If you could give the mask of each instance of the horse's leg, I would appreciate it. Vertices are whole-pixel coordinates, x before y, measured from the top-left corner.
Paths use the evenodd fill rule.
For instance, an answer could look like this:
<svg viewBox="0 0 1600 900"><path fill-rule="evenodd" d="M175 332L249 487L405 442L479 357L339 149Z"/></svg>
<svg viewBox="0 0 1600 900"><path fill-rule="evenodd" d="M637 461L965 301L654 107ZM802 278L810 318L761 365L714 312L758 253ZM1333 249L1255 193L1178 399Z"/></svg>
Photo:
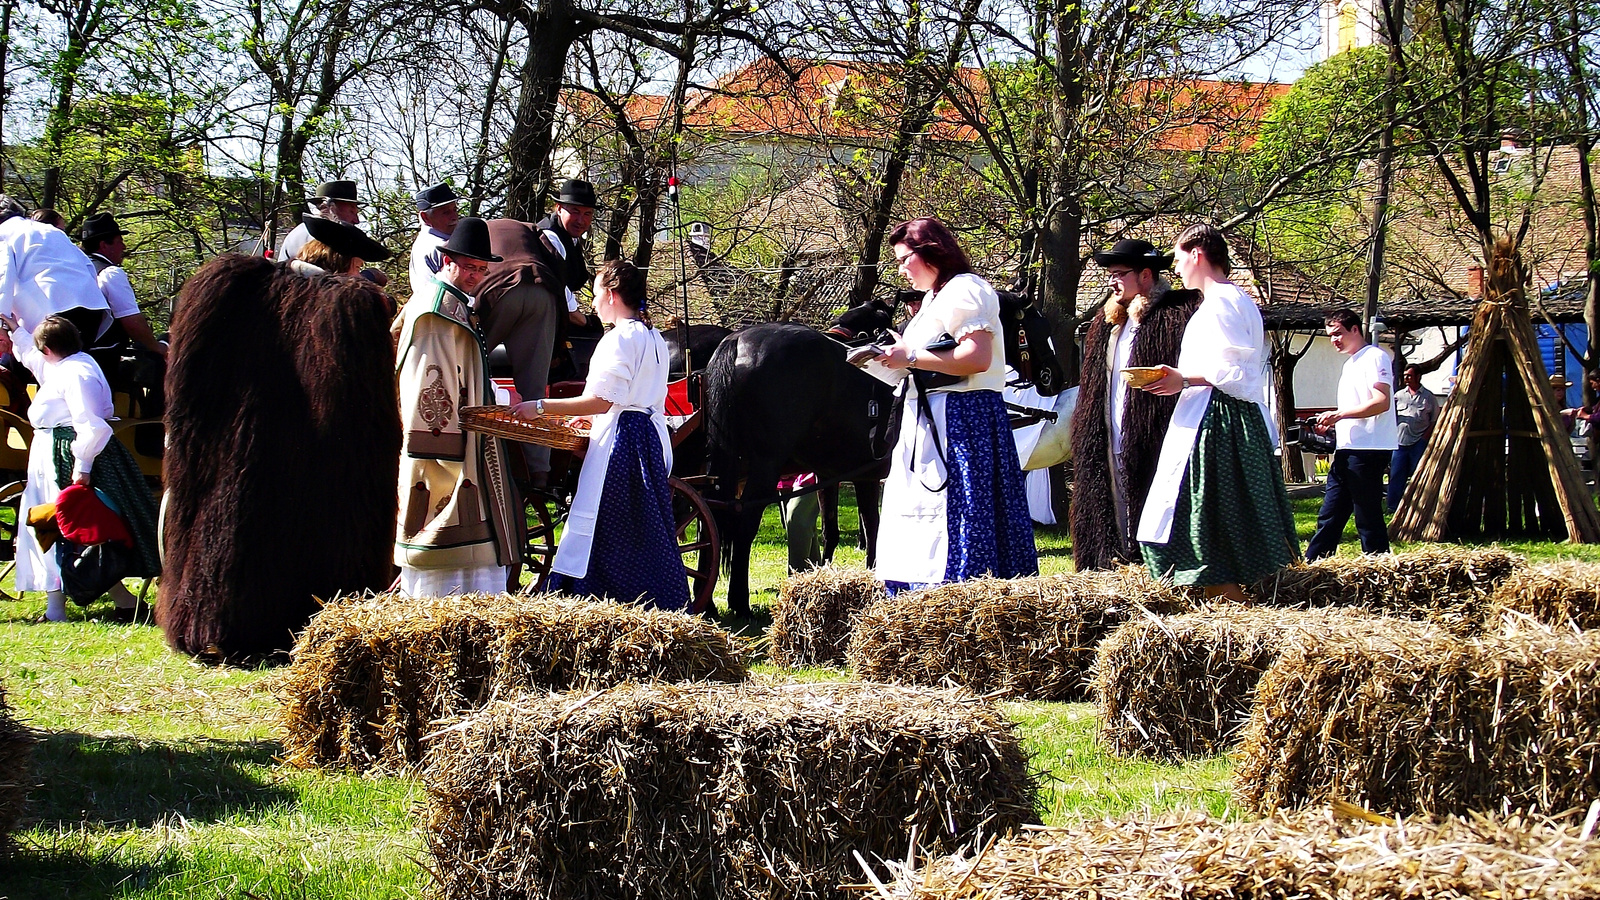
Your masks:
<svg viewBox="0 0 1600 900"><path fill-rule="evenodd" d="M749 600L749 563L754 540L759 531L762 515L774 496L777 479L777 465L752 464L747 471L740 508L729 518L735 523L733 535L727 543L731 547L728 591L727 598L730 611L737 617L746 618L751 615Z"/></svg>
<svg viewBox="0 0 1600 900"><path fill-rule="evenodd" d="M823 516L822 526L823 536L823 548L822 557L825 562L831 563L839 540L838 510L839 506L839 487L835 485L819 492Z"/></svg>
<svg viewBox="0 0 1600 900"><path fill-rule="evenodd" d="M854 482L857 501L861 532L866 553L866 564L869 569L875 567L880 519L879 501L881 490L881 484L875 477L866 480Z"/></svg>

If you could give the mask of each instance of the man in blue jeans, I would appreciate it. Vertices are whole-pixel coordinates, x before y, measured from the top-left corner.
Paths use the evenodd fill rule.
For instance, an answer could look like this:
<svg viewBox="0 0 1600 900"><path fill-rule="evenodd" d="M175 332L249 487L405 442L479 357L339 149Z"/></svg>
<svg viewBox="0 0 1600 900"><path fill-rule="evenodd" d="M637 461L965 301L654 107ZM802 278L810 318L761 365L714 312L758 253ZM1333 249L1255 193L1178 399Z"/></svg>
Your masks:
<svg viewBox="0 0 1600 900"><path fill-rule="evenodd" d="M1403 385L1394 398L1398 429L1398 445L1391 462L1387 495L1387 510L1392 515L1396 512L1410 478L1419 463L1440 410L1438 399L1421 384L1421 374L1416 366L1408 366L1403 373Z"/></svg>
<svg viewBox="0 0 1600 900"><path fill-rule="evenodd" d="M1365 340L1358 315L1343 308L1325 317L1326 332L1335 348L1349 357L1343 368L1338 389L1338 407L1317 417L1319 427L1334 426L1337 432L1337 444L1316 529L1306 549L1307 562L1333 555L1353 510L1363 553L1384 553L1390 550L1383 510L1383 475L1389 470L1391 455L1398 445L1398 427L1393 402L1393 363L1387 352Z"/></svg>

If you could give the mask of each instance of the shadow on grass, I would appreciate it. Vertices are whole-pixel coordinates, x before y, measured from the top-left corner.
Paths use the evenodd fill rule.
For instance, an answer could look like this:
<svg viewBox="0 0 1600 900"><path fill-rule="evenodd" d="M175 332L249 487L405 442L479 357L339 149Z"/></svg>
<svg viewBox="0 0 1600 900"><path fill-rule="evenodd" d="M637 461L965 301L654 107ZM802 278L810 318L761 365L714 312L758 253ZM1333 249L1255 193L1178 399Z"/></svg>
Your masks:
<svg viewBox="0 0 1600 900"><path fill-rule="evenodd" d="M30 793L26 815L42 829L69 829L86 825L104 827L147 827L178 815L191 822L210 822L294 800L294 792L264 780L282 747L276 742L212 740L144 741L131 738L94 736L70 732L49 732L35 750L37 785Z"/></svg>
<svg viewBox="0 0 1600 900"><path fill-rule="evenodd" d="M153 859L140 859L140 854L115 846L92 847L81 835L45 835L45 842L19 841L0 869L0 898L19 900L26 898L69 898L87 900L120 897L154 884L178 871L179 861L174 855L163 853Z"/></svg>

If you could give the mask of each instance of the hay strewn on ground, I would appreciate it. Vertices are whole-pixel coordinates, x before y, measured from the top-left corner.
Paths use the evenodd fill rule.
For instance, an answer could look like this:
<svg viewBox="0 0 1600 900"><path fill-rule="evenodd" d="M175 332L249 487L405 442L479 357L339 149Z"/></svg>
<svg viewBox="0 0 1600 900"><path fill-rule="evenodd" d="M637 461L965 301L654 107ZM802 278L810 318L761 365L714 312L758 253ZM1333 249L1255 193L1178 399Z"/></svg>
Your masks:
<svg viewBox="0 0 1600 900"><path fill-rule="evenodd" d="M1550 816L1585 807L1600 794L1600 634L1571 635L1527 631L1466 640L1436 632L1419 635L1396 632L1350 634L1345 640L1303 644L1289 649L1260 681L1256 703L1244 734L1236 786L1242 806L1263 813L1341 798L1380 812L1460 813L1478 810L1534 810Z"/></svg>
<svg viewBox="0 0 1600 900"><path fill-rule="evenodd" d="M942 859L878 893L889 900L1050 900L1084 897L1149 900L1248 898L1306 898L1310 900L1370 900L1477 898L1508 900L1561 900L1600 897L1600 842L1583 838L1578 828L1516 819L1409 820L1394 824L1335 819L1330 812L1318 811L1253 822L1222 822L1195 815L1162 818L1153 822L1101 821L1068 828L1050 828L999 843L982 852Z"/></svg>
<svg viewBox="0 0 1600 900"><path fill-rule="evenodd" d="M870 570L829 565L789 576L780 587L772 612L770 659L774 664L789 667L842 665L853 629L853 618L862 610L887 596L883 585Z"/></svg>
<svg viewBox="0 0 1600 900"><path fill-rule="evenodd" d="M15 719L6 700L4 689L0 686L0 856L8 849L10 836L22 814L27 794L33 783L33 746L37 742L32 730Z"/></svg>
<svg viewBox="0 0 1600 900"><path fill-rule="evenodd" d="M467 900L489 897L640 898L844 898L839 885L862 879L853 855L903 857L913 841L933 852L948 852L978 833L1005 833L1034 818L1035 791L1014 726L992 704L949 693L860 684L686 685L625 685L595 694L531 695L496 701L452 727L432 745L424 773L429 799L427 834L439 897Z"/></svg>
<svg viewBox="0 0 1600 900"><path fill-rule="evenodd" d="M501 594L427 598L386 595L334 602L318 614L300 637L283 687L286 761L295 765L342 765L357 769L401 770L421 761L423 737L439 727L435 724L476 709L497 693L527 689L587 690L638 680L696 680L741 681L748 677L747 654L741 642L702 618L554 595L526 597Z"/></svg>
<svg viewBox="0 0 1600 900"><path fill-rule="evenodd" d="M1541 622L1556 626L1572 624L1581 629L1600 628L1600 565L1570 561L1538 565L1515 572L1500 584L1492 599L1494 608L1528 615Z"/></svg>
<svg viewBox="0 0 1600 900"><path fill-rule="evenodd" d="M1292 610L1218 605L1186 616L1135 619L1123 625L1099 645L1092 673L1092 689L1101 717L1100 740L1114 753L1174 760L1187 756L1215 754L1230 748L1248 718L1258 679L1291 642L1342 637L1363 631L1429 627L1348 609Z"/></svg>
<svg viewBox="0 0 1600 900"><path fill-rule="evenodd" d="M846 658L857 677L867 680L927 685L955 684L981 694L1029 700L1066 701L1084 699L1096 644L1122 623L1149 613L1169 614L1187 611L1190 602L1152 578L1140 567L1129 566L1116 571L1015 579L984 578L886 598L860 614Z"/></svg>
<svg viewBox="0 0 1600 900"><path fill-rule="evenodd" d="M1525 557L1496 548L1470 549L1440 546L1389 554L1326 558L1313 563L1293 565L1254 586L1251 591L1259 603L1275 606L1352 606L1404 618L1434 621L1461 634L1476 633L1490 616L1488 598L1511 573L1528 565Z"/></svg>

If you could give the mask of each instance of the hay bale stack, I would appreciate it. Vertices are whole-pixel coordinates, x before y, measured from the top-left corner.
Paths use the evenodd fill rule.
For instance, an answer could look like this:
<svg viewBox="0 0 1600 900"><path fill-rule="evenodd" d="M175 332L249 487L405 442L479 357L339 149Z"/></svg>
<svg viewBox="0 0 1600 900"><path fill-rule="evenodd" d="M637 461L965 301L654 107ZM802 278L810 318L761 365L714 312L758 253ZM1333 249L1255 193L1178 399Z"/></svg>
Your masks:
<svg viewBox="0 0 1600 900"><path fill-rule="evenodd" d="M15 719L7 702L4 689L0 686L0 853L4 853L9 845L9 837L22 815L27 794L33 783L32 753L36 738L32 730Z"/></svg>
<svg viewBox="0 0 1600 900"><path fill-rule="evenodd" d="M858 678L876 681L929 685L956 684L980 694L1031 700L1064 701L1084 699L1096 644L1117 627L1145 612L1168 614L1186 611L1190 602L1152 578L1142 568L1130 566L1116 571L1015 579L984 578L896 596L878 602L860 614L846 658Z"/></svg>
<svg viewBox="0 0 1600 900"><path fill-rule="evenodd" d="M1261 604L1304 607L1357 606L1377 613L1411 619L1434 621L1461 634L1477 633L1489 617L1489 598L1502 581L1528 564L1525 557L1496 548L1477 549L1437 546L1398 553L1329 558L1288 567L1254 586L1251 592Z"/></svg>
<svg viewBox="0 0 1600 900"><path fill-rule="evenodd" d="M1540 622L1557 626L1571 624L1583 630L1600 628L1600 565L1570 561L1538 565L1517 571L1503 581L1491 599L1492 606L1498 611L1507 611L1530 616Z"/></svg>
<svg viewBox="0 0 1600 900"><path fill-rule="evenodd" d="M781 586L772 613L770 659L775 664L788 667L813 666L836 666L843 665L856 614L872 604L887 597L883 584L868 569L836 567L831 564L787 577Z"/></svg>
<svg viewBox="0 0 1600 900"><path fill-rule="evenodd" d="M1263 813L1340 798L1383 812L1463 813L1468 811L1533 809L1551 815L1588 805L1600 792L1600 698L1594 686L1600 678L1600 634L1565 635L1554 632L1522 632L1465 640L1439 632L1419 633L1392 632L1351 634L1343 640L1292 646L1261 679L1251 718L1244 732L1236 789L1241 805Z"/></svg>
<svg viewBox="0 0 1600 900"><path fill-rule="evenodd" d="M400 771L416 764L423 756L423 739L441 723L474 710L502 691L591 689L636 680L742 680L748 676L746 650L727 633L699 617L549 595L527 597L501 594L427 598L381 595L332 603L315 616L297 642L283 687L286 761L296 765L345 766L358 770Z"/></svg>
<svg viewBox="0 0 1600 900"><path fill-rule="evenodd" d="M1092 691L1100 710L1102 742L1114 753L1172 760L1221 752L1230 747L1249 716L1259 678L1290 643L1400 627L1421 629L1427 626L1345 609L1301 610L1220 606L1181 616L1137 619L1121 626L1099 645L1092 671Z"/></svg>
<svg viewBox="0 0 1600 900"><path fill-rule="evenodd" d="M1342 900L1495 897L1505 900L1550 900L1600 896L1600 842L1585 839L1578 829L1540 821L1486 818L1406 821L1399 823L1341 820L1321 811L1251 822L1224 822L1196 815L1162 817L1154 821L1102 821L1042 830L998 843L979 854L939 859L916 874L904 873L884 900L1054 900L1071 897L1165 900L1172 898L1338 898Z"/></svg>
<svg viewBox="0 0 1600 900"><path fill-rule="evenodd" d="M485 897L778 898L844 898L840 885L862 879L853 855L903 857L912 843L946 853L977 833L1004 833L1034 819L1035 787L1014 727L992 704L959 695L874 685L791 683L777 686L625 685L592 695L530 695L495 701L449 730L431 747L424 775L429 799L426 830L438 897L474 900Z"/></svg>

